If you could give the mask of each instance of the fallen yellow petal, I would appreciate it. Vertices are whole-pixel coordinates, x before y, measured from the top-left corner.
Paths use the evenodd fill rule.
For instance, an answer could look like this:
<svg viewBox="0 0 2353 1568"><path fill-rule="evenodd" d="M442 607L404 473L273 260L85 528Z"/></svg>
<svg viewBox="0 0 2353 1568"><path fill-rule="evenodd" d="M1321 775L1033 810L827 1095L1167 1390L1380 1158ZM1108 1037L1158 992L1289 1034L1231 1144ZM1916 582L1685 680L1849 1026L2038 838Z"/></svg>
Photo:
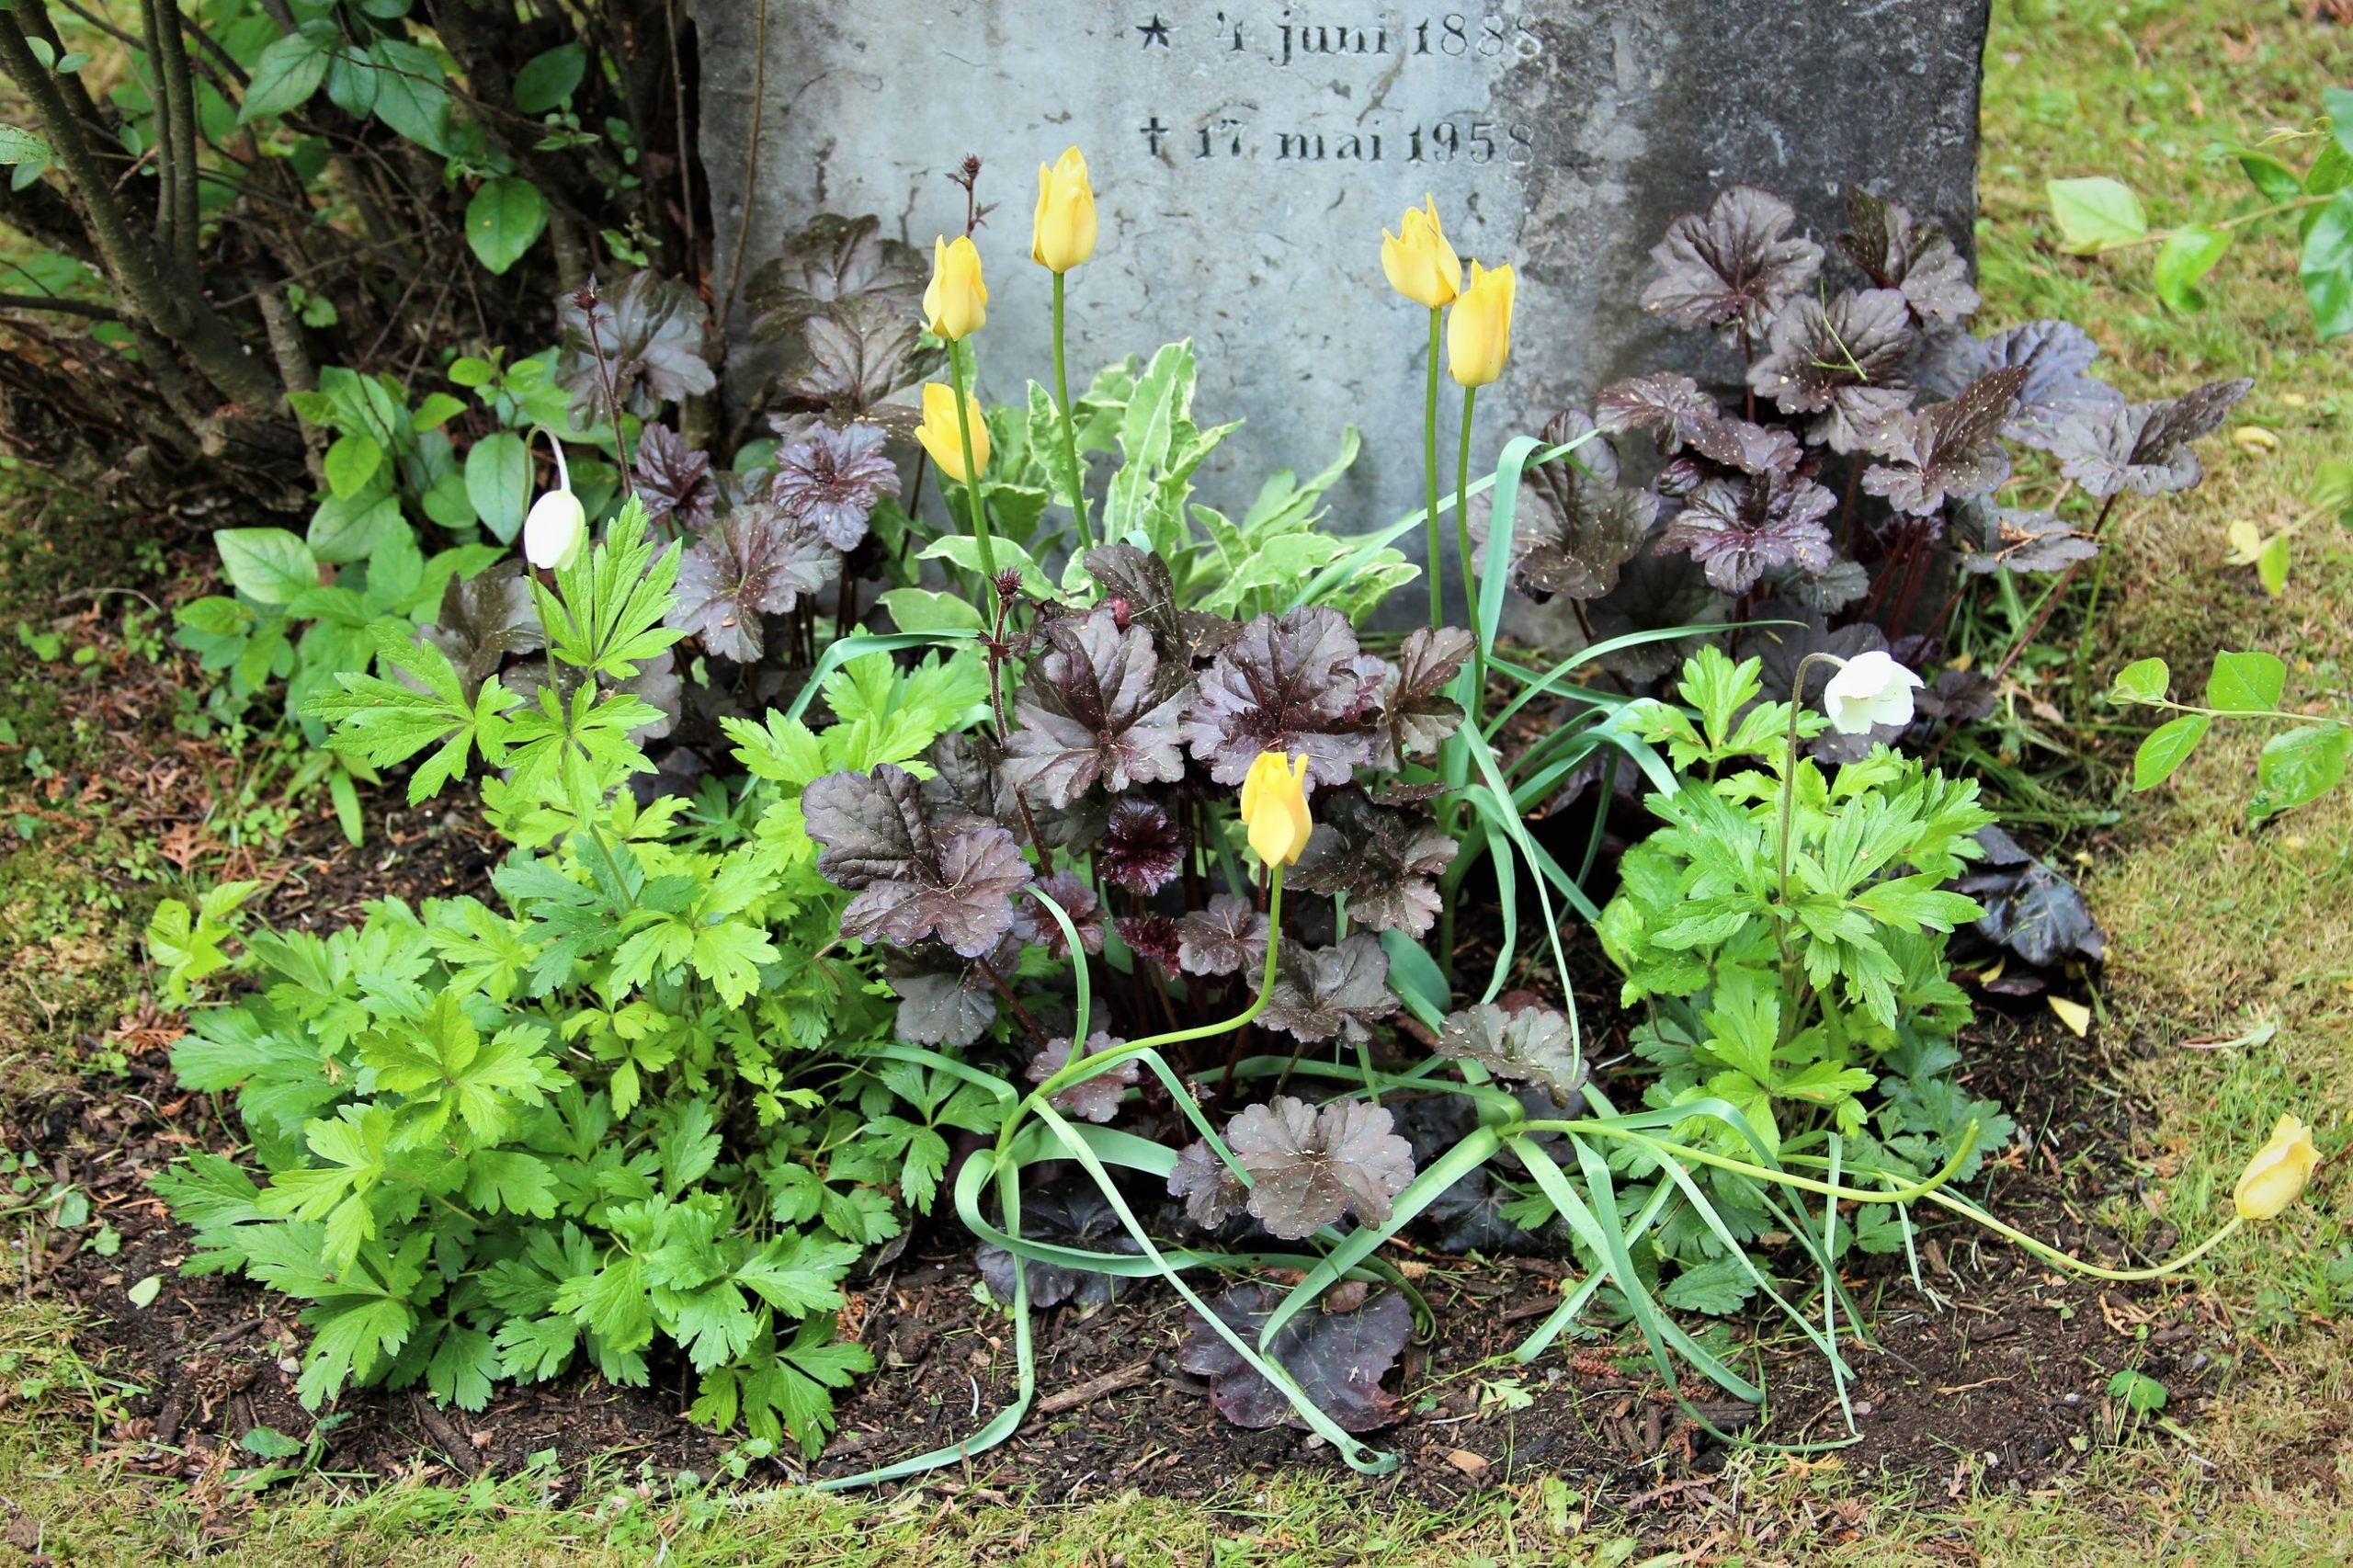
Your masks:
<svg viewBox="0 0 2353 1568"><path fill-rule="evenodd" d="M2052 995L2048 997L2050 1006L2062 1022L2078 1038L2086 1036L2093 1018L2092 1010L2085 1005L2067 998Z"/></svg>

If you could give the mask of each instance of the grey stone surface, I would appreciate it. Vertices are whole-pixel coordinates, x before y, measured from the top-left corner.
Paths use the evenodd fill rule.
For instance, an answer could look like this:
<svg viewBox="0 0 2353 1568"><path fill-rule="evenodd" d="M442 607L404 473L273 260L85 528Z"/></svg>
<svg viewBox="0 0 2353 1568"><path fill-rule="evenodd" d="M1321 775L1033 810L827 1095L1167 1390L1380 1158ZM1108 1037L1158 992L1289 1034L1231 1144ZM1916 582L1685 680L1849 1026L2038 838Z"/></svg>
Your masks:
<svg viewBox="0 0 2353 1568"><path fill-rule="evenodd" d="M944 176L968 152L983 158L983 198L1000 206L980 232L993 298L980 352L988 393L1017 398L1028 378L1049 381L1049 276L1027 256L1036 166L1074 142L1086 152L1099 198L1102 245L1072 278L1072 374L1184 335L1198 339L1203 420L1246 419L1201 478L1209 500L1243 505L1267 471L1323 467L1347 422L1364 431L1366 450L1336 500L1335 528L1361 532L1418 507L1426 313L1387 289L1378 262L1381 230L1431 192L1464 259L1517 263L1521 278L1512 367L1481 399L1474 461L1622 373L1693 359L1702 340L1646 318L1636 302L1666 222L1734 181L1777 189L1824 241L1843 222L1842 186L1861 181L1942 222L1966 250L1973 215L1977 97L1988 0L1528 0L1492 10L1240 0L700 0L702 145L725 262L747 221L746 277L790 228L816 211L869 212L928 255L934 234L960 232L963 196ZM756 176L746 181L756 99L760 123ZM1460 394L1446 382L1449 432Z"/></svg>

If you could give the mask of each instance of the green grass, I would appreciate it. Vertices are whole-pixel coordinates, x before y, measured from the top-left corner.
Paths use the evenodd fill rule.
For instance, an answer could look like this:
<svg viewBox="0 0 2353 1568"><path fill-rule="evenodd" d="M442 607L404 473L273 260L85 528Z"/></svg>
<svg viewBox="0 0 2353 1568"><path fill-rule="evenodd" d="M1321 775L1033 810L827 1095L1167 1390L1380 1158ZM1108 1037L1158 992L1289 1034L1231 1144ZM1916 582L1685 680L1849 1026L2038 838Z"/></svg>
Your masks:
<svg viewBox="0 0 2353 1568"><path fill-rule="evenodd" d="M2353 709L2353 550L2334 528L2307 527L2287 593L2274 601L2222 557L2232 520L2275 528L2296 515L2314 465L2353 447L2353 348L2313 340L2286 236L2273 229L2242 241L2210 284L2213 307L2188 318L2165 312L2149 286L2145 251L2086 261L2055 254L2042 207L2046 177L2108 173L2134 185L2158 224L2237 210L2242 180L2209 149L2309 118L2323 83L2353 81L2353 33L2305 20L2303 5L2204 0L2165 6L2019 0L2001 6L1988 59L1980 243L1988 327L2055 313L2081 322L2107 348L2106 371L2140 398L2238 373L2259 382L2233 420L2277 434L2275 452L2208 442L2209 483L2189 496L2121 506L2104 572L2052 625L2053 652L2020 665L2049 751L2025 740L2001 764L2018 801L2064 824L2112 943L2095 1040L2145 1116L2134 1150L2147 1191L2101 1217L2144 1237L2158 1221L2194 1236L2227 1210L2235 1173L2280 1109L2298 1109L2341 1152L2353 1114L2353 797L2343 794L2256 832L2245 823L2255 742L2223 736L2157 793L2125 797L2114 779L2142 722L2097 700L2121 663L2156 653L2194 673L2216 647L2266 647L2289 658L2291 690ZM1622 1524L1608 1505L1558 1485L1496 1490L1452 1514L1414 1508L1351 1483L1285 1477L1209 1507L1122 1498L1069 1508L934 1491L884 1502L688 1487L616 1468L566 1508L547 1506L533 1474L456 1490L407 1482L365 1490L326 1476L283 1485L251 1507L219 1477L166 1487L125 1472L111 1455L105 1377L75 1357L67 1325L47 1308L0 1305L0 1532L64 1561L147 1562L209 1551L221 1562L728 1562L817 1557L847 1564L988 1562L1037 1563L1622 1562L1672 1544L1722 1562L1902 1562L2297 1564L2347 1561L2352 1537L2353 1184L2327 1171L2308 1203L2215 1254L2190 1288L2252 1347L2211 1410L2095 1456L2060 1489L2021 1497L1983 1476L1959 1494L1892 1493L1836 1466L1744 1454L1720 1492L1741 1498L1737 1514L1688 1509ZM137 913L111 908L89 860L123 846L47 851L39 842L0 864L0 945L38 973L76 975L69 1025L44 1028L40 1056L93 1035L131 982ZM53 762L85 758L105 738L81 724L56 665L32 668L0 625L4 710ZM20 1036L0 980L0 1074ZM2272 1025L2259 1045L2203 1045Z"/></svg>

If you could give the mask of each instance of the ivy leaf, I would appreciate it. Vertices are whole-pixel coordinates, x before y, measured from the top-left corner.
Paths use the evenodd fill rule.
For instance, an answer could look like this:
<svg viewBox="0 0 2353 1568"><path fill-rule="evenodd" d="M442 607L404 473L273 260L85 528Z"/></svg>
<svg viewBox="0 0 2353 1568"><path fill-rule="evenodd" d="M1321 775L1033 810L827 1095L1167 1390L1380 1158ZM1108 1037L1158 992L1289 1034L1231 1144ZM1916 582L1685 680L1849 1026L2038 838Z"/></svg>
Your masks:
<svg viewBox="0 0 2353 1568"><path fill-rule="evenodd" d="M764 651L763 614L782 614L795 608L802 594L815 594L839 573L842 556L813 531L796 525L770 506L739 506L686 551L678 572L678 595L665 621L668 626L700 639L707 653L747 664L758 662Z"/></svg>
<svg viewBox="0 0 2353 1568"><path fill-rule="evenodd" d="M1198 696L1184 715L1184 740L1217 782L1237 787L1262 751L1305 756L1313 785L1347 783L1355 767L1371 761L1370 722L1384 670L1381 660L1363 654L1347 619L1334 608L1319 606L1254 619L1200 677Z"/></svg>
<svg viewBox="0 0 2353 1568"><path fill-rule="evenodd" d="M1208 976L1256 973L1265 963L1270 928L1267 915L1256 909L1250 900L1235 893L1213 894L1206 910L1188 912L1177 921L1176 965L1187 973Z"/></svg>
<svg viewBox="0 0 2353 1568"><path fill-rule="evenodd" d="M450 659L462 674L464 689L471 694L497 671L506 655L534 653L546 645L529 583L522 576L520 564L508 561L470 579L453 575L443 591L438 624L421 629L425 638Z"/></svg>
<svg viewBox="0 0 2353 1568"><path fill-rule="evenodd" d="M1851 453L1873 446L1886 420L1907 406L1911 396L1906 368L1914 335L1904 295L1892 289L1881 288L1859 292L1843 291L1825 304L1802 298L1772 318L1768 350L1749 369L1747 382L1756 392L1769 395L1784 413L1817 415L1811 434L1837 452Z"/></svg>
<svg viewBox="0 0 2353 1568"><path fill-rule="evenodd" d="M1550 1007L1529 1006L1508 1012L1495 1004L1484 1003L1447 1016L1438 1032L1437 1053L1453 1060L1477 1062L1498 1078L1542 1084L1563 1108L1581 1106L1587 1074L1575 1049L1566 1016Z"/></svg>
<svg viewBox="0 0 2353 1568"><path fill-rule="evenodd" d="M1081 616L1058 618L1046 627L1047 652L1031 663L1015 709L1020 725L1008 739L1005 773L1014 787L1032 790L1050 804L1067 808L1098 782L1115 795L1142 783L1176 781L1184 772L1178 721L1190 690L1160 693L1154 684L1160 663L1150 634L1138 625L1121 628L1112 608L1100 607Z"/></svg>
<svg viewBox="0 0 2353 1568"><path fill-rule="evenodd" d="M2075 414L2061 423L2050 449L2062 460L2062 472L2092 495L2105 498L2126 489L2145 496L2193 488L2202 478L2202 466L2190 443L2217 430L2229 411L2252 386L2251 378L2208 383L2178 398L2118 407L2102 414Z"/></svg>
<svg viewBox="0 0 2353 1568"><path fill-rule="evenodd" d="M1900 290L1914 315L1922 320L1958 324L1978 308L1981 297L1969 281L1968 267L1937 222L1915 220L1905 208L1851 185L1847 190L1850 229L1836 237L1836 247L1881 290Z"/></svg>
<svg viewBox="0 0 2353 1568"><path fill-rule="evenodd" d="M870 517L882 497L901 494L901 476L884 450L885 433L874 425L854 424L839 429L821 425L779 451L769 496L792 520L843 552L854 550L868 536Z"/></svg>
<svg viewBox="0 0 2353 1568"><path fill-rule="evenodd" d="M1831 537L1824 520L1837 502L1832 492L1808 479L1769 473L1711 478L1699 485L1662 531L1654 549L1655 553L1686 552L1704 569L1708 584L1723 592L1738 594L1751 589L1769 568L1792 567L1817 573L1826 570L1833 558Z"/></svg>
<svg viewBox="0 0 2353 1568"><path fill-rule="evenodd" d="M1685 214L1675 219L1650 255L1661 270L1641 296L1643 308L1682 326L1735 326L1753 340L1762 338L1771 319L1785 302L1806 290L1818 271L1823 252L1812 240L1788 236L1797 216L1786 200L1754 187L1735 186L1718 193L1704 214Z"/></svg>
<svg viewBox="0 0 2353 1568"><path fill-rule="evenodd" d="M1184 837L1166 810L1156 802L1131 793L1112 802L1099 852L1099 867L1107 879L1147 897L1176 876L1183 867Z"/></svg>
<svg viewBox="0 0 2353 1568"><path fill-rule="evenodd" d="M1398 1400L1381 1386L1412 1335L1412 1314L1402 1296L1384 1290L1347 1312L1309 1311L1294 1315L1275 1336L1266 1351L1324 1415L1344 1430L1363 1433L1395 1420ZM1265 1380L1199 1314L1188 1311L1187 1338L1178 1358L1183 1370L1210 1379L1211 1403L1222 1415L1237 1426L1257 1430L1285 1425L1306 1426L1284 1393ZM1281 1298L1268 1287L1246 1284L1211 1302L1211 1311L1246 1342L1256 1344Z"/></svg>
<svg viewBox="0 0 2353 1568"><path fill-rule="evenodd" d="M1660 451L1668 455L1688 447L1711 462L1749 473L1774 472L1787 474L1795 469L1803 452L1800 443L1790 431L1725 417L1713 398L1691 378L1668 371L1622 380L1603 390L1596 401L1595 425L1605 435L1637 429L1654 429Z"/></svg>
<svg viewBox="0 0 2353 1568"><path fill-rule="evenodd" d="M1475 638L1462 628L1420 628L1406 634L1395 664L1383 669L1379 694L1379 717L1375 738L1374 766L1393 772L1406 756L1432 755L1458 730L1464 717L1463 708L1442 692L1454 681L1475 647Z"/></svg>
<svg viewBox="0 0 2353 1568"><path fill-rule="evenodd" d="M596 296L594 305L584 305L580 295L567 291L558 301L559 356L553 380L568 392L573 425L592 429L619 416L605 402L605 381L609 379L613 397L629 412L649 419L662 404L709 392L717 386L710 356L709 312L695 287L685 281L662 279L650 270L640 270Z"/></svg>
<svg viewBox="0 0 2353 1568"><path fill-rule="evenodd" d="M689 531L699 532L710 524L719 496L709 452L688 447L683 437L661 422L646 424L640 435L633 463L636 494L644 505L649 524L668 519Z"/></svg>
<svg viewBox="0 0 2353 1568"><path fill-rule="evenodd" d="M1863 490L1886 498L1896 510L1920 517L1936 513L1947 498L1962 499L1992 491L2009 476L2011 460L1997 437L2016 409L2018 391L2028 376L2024 368L2013 367L1988 372L1949 402L1890 416L1875 449L1892 460L1892 465L1873 464L1860 479Z"/></svg>
<svg viewBox="0 0 2353 1568"><path fill-rule="evenodd" d="M895 765L884 765L870 775L837 772L810 784L801 800L809 834L822 847L817 869L836 885L858 893L840 916L844 936L905 946L935 935L963 958L978 958L1011 930L1013 916L1010 898L1030 881L1030 869L1010 833L993 824L964 828L938 843L923 817L917 779Z"/></svg>
<svg viewBox="0 0 2353 1568"><path fill-rule="evenodd" d="M1125 1090L1138 1084L1142 1069L1141 1062L1131 1057L1092 1078L1062 1089L1052 1096L1053 1105L1082 1119L1098 1124L1108 1123L1117 1116ZM1027 1080L1041 1085L1071 1062L1073 1040L1064 1036L1049 1041L1045 1048L1033 1056L1027 1069ZM1123 1046L1127 1042L1098 1030L1090 1036L1080 1060Z"/></svg>
<svg viewBox="0 0 2353 1568"><path fill-rule="evenodd" d="M1298 887L1329 895L1346 894L1350 921L1373 931L1398 930L1417 937L1429 931L1441 906L1436 878L1452 862L1459 848L1455 839L1424 816L1374 804L1361 790L1351 789L1329 794L1318 803L1313 833L1290 874Z"/></svg>
<svg viewBox="0 0 2353 1568"><path fill-rule="evenodd" d="M1389 1221L1392 1199L1414 1178L1411 1143L1394 1132L1390 1111L1365 1102L1341 1099L1321 1108L1293 1096L1278 1096L1267 1104L1245 1108L1228 1123L1226 1142L1252 1181L1247 1210L1279 1240L1300 1240L1353 1212L1361 1223L1378 1226Z"/></svg>

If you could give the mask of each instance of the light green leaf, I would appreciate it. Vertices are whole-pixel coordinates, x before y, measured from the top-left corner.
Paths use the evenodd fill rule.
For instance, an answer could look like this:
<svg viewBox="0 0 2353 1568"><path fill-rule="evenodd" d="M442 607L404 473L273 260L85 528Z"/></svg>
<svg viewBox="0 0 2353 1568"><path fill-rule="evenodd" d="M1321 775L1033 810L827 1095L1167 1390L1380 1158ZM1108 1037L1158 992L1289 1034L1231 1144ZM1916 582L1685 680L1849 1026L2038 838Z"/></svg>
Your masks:
<svg viewBox="0 0 2353 1568"><path fill-rule="evenodd" d="M2270 739L2260 753L2257 767L2258 791L2250 804L2250 815L2257 822L2308 803L2337 786L2346 773L2349 753L2353 753L2353 730L2341 722L2291 729Z"/></svg>
<svg viewBox="0 0 2353 1568"><path fill-rule="evenodd" d="M2158 702L2165 699L2169 684L2169 670L2165 659L2153 657L2135 661L2119 671L2109 692L2109 700L2117 704Z"/></svg>
<svg viewBox="0 0 2353 1568"><path fill-rule="evenodd" d="M2299 273L2320 336L2325 339L2353 332L2353 189L2339 190L2305 232Z"/></svg>
<svg viewBox="0 0 2353 1568"><path fill-rule="evenodd" d="M993 540L993 557L998 571L1019 570L1024 591L1040 599L1052 600L1058 597L1047 577L1028 552L1006 539L999 538ZM982 573L979 541L970 534L958 533L937 540L920 554L922 560L945 560L976 575Z"/></svg>
<svg viewBox="0 0 2353 1568"><path fill-rule="evenodd" d="M2048 180L2046 187L2052 212L2061 231L2061 249L2075 255L2089 255L2146 238L2147 221L2136 195L2120 181L2107 176Z"/></svg>
<svg viewBox="0 0 2353 1568"><path fill-rule="evenodd" d="M372 436L358 431L342 435L328 449L322 460L324 475L334 496L347 499L355 495L373 479L382 464L383 448Z"/></svg>
<svg viewBox="0 0 2353 1568"><path fill-rule="evenodd" d="M298 31L278 38L265 49L255 64L251 79L237 115L240 126L263 117L281 115L303 105L320 86L328 66L328 51L307 34Z"/></svg>
<svg viewBox="0 0 2353 1568"><path fill-rule="evenodd" d="M915 632L947 630L984 631L986 619L979 608L968 598L956 594L910 587L891 589L880 596L881 606L890 612L899 631Z"/></svg>
<svg viewBox="0 0 2353 1568"><path fill-rule="evenodd" d="M516 74L511 90L514 106L518 112L529 115L544 114L562 106L574 94L584 76L587 61L586 47L576 41L553 48L531 58Z"/></svg>
<svg viewBox="0 0 2353 1568"><path fill-rule="evenodd" d="M2290 562L2290 539L2286 532L2273 535L2265 540L2258 551L2256 564L2259 582L2268 595L2275 598L2283 594L2288 584Z"/></svg>
<svg viewBox="0 0 2353 1568"><path fill-rule="evenodd" d="M308 528L308 543L314 556L323 562L344 562L368 559L401 522L398 499L390 493L347 499L332 495L316 508Z"/></svg>
<svg viewBox="0 0 2353 1568"><path fill-rule="evenodd" d="M529 464L525 440L513 431L496 431L476 441L465 460L465 485L468 498L485 528L503 543L512 543L520 532L529 504Z"/></svg>
<svg viewBox="0 0 2353 1568"><path fill-rule="evenodd" d="M2203 310L2209 301L2199 283L2219 262L2231 244L2231 232L2202 225L2192 225L2175 231L2161 248L2154 267L2154 283L2160 299L2172 310L2187 313Z"/></svg>
<svg viewBox="0 0 2353 1568"><path fill-rule="evenodd" d="M2169 778L2188 758L2211 726L2211 720L2205 714L2185 714L2166 722L2145 737L2135 754L2132 788L2136 791L2151 789Z"/></svg>
<svg viewBox="0 0 2353 1568"><path fill-rule="evenodd" d="M9 166L28 164L44 167L51 155L50 147L40 136L14 126L0 125L0 165Z"/></svg>
<svg viewBox="0 0 2353 1568"><path fill-rule="evenodd" d="M2224 712L2258 713L2276 711L2284 692L2285 665L2278 656L2265 652L2226 652L2217 653L2206 688L2206 706Z"/></svg>
<svg viewBox="0 0 2353 1568"><path fill-rule="evenodd" d="M465 222L467 241L476 256L493 274L504 274L532 246L547 225L549 210L545 199L530 181L517 176L502 176L484 180L469 203Z"/></svg>
<svg viewBox="0 0 2353 1568"><path fill-rule="evenodd" d="M249 597L267 606L283 605L318 584L318 562L310 547L288 530L278 528L239 528L220 530L212 536L232 585Z"/></svg>

